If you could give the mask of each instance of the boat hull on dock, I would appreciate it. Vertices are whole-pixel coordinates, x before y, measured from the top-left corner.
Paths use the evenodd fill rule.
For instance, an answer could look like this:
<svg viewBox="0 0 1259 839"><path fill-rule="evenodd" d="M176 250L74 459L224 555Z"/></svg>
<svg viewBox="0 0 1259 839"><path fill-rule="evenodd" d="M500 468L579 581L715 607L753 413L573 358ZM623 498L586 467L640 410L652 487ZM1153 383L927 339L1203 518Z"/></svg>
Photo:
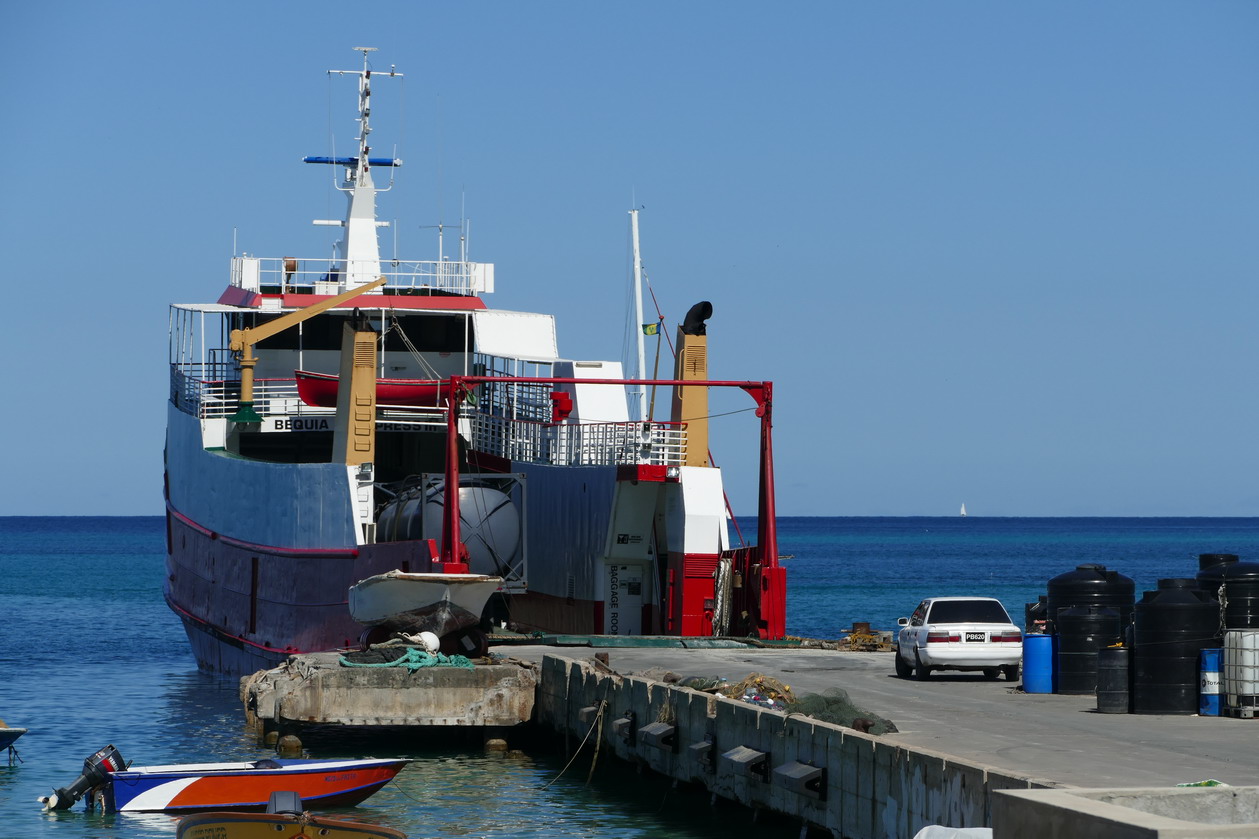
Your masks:
<svg viewBox="0 0 1259 839"><path fill-rule="evenodd" d="M367 626L379 626L413 635L427 630L440 637L479 624L486 603L503 582L501 577L477 574L413 573L395 570L363 579L349 589L349 611L354 620Z"/></svg>

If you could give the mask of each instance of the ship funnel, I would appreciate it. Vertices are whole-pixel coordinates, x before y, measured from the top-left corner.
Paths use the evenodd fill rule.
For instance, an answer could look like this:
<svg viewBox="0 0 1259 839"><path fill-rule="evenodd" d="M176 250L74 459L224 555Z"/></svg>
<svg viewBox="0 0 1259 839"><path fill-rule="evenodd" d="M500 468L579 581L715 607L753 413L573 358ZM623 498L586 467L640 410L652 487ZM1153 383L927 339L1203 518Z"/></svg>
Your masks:
<svg viewBox="0 0 1259 839"><path fill-rule="evenodd" d="M686 423L687 443L685 462L686 466L709 466L708 449L708 394L706 386L674 386L671 420L676 423ZM690 308L683 322L678 328L675 379L683 381L702 381L708 378L706 322L714 310L710 301L701 301Z"/></svg>
<svg viewBox="0 0 1259 839"><path fill-rule="evenodd" d="M126 764L118 750L112 745L107 746L85 759L83 774L68 787L56 789L51 796L38 799L44 805L45 810L67 810L80 800L84 794L107 781L109 773L125 769Z"/></svg>
<svg viewBox="0 0 1259 839"><path fill-rule="evenodd" d="M690 307L681 326L682 332L687 335L706 335L706 320L712 316L713 312L712 304L708 301L702 301Z"/></svg>

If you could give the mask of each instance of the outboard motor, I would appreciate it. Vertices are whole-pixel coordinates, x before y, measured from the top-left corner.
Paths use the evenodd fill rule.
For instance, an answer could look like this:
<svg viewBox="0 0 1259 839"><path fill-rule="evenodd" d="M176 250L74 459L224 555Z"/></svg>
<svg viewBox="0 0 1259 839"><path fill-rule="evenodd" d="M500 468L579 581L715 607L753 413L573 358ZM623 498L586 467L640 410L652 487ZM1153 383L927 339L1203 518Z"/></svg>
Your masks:
<svg viewBox="0 0 1259 839"><path fill-rule="evenodd" d="M84 794L106 782L110 772L120 771L126 768L126 764L118 750L111 744L85 759L83 774L68 787L56 789L51 796L39 798L46 810L67 810L80 800Z"/></svg>
<svg viewBox="0 0 1259 839"><path fill-rule="evenodd" d="M270 795L265 811L269 814L288 814L301 816L304 809L303 801L298 793L291 791L274 791Z"/></svg>

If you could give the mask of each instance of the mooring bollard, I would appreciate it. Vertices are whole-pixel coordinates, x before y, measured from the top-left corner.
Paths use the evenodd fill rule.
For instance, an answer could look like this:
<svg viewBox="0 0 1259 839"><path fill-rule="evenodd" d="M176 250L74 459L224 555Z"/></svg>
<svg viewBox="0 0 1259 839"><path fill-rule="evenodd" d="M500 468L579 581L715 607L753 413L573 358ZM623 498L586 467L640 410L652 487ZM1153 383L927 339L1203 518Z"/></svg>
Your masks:
<svg viewBox="0 0 1259 839"><path fill-rule="evenodd" d="M284 757L300 757L302 750L302 744L300 740L296 735L288 734L279 738L276 744L276 749L277 753Z"/></svg>

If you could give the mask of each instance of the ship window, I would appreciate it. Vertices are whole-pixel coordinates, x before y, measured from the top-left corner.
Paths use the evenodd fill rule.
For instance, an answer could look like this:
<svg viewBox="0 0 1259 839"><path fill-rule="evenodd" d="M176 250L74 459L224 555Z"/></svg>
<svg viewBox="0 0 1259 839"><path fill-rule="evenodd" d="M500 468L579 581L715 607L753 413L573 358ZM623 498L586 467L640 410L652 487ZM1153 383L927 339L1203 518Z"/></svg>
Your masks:
<svg viewBox="0 0 1259 839"><path fill-rule="evenodd" d="M469 351L472 345L471 329L466 328L464 315L411 314L396 316L398 326L418 351L458 353ZM262 350L341 350L343 326L349 317L338 313L334 315L320 315L257 343L256 348ZM391 329L385 337L385 352L405 353L409 351L398 329ZM274 319L277 315L251 313L243 318L245 326L260 325ZM380 330L380 320L378 315L371 320L375 329Z"/></svg>

